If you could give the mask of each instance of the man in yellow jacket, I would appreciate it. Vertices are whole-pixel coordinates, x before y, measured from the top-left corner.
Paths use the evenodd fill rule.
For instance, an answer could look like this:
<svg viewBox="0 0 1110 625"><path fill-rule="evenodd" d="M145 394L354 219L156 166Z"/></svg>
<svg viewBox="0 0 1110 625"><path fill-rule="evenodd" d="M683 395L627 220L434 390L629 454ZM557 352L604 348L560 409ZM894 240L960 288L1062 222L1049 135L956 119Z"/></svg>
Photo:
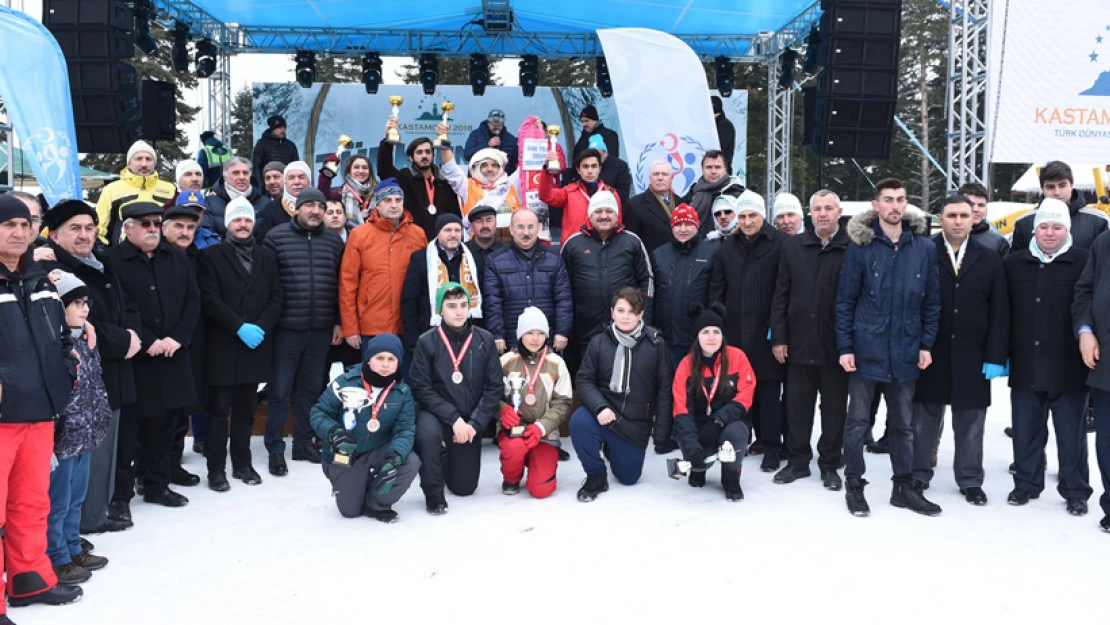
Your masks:
<svg viewBox="0 0 1110 625"><path fill-rule="evenodd" d="M153 148L140 139L130 147L127 154L127 167L122 170L120 180L111 183L104 188L97 204L100 241L106 245L114 245L123 239L121 211L123 205L138 200L154 202L162 206L176 197L176 187L170 182L160 180L155 168L157 161L157 156Z"/></svg>

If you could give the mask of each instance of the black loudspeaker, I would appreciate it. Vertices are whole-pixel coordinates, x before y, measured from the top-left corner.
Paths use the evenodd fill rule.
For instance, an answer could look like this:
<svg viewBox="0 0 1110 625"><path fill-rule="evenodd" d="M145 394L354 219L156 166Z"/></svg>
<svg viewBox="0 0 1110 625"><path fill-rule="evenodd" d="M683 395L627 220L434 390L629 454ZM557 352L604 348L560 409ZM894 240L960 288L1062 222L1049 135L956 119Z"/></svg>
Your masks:
<svg viewBox="0 0 1110 625"><path fill-rule="evenodd" d="M175 96L175 88L173 84L168 82L149 80L142 80L141 99L142 138L147 142L156 141L175 141L176 121Z"/></svg>
<svg viewBox="0 0 1110 625"><path fill-rule="evenodd" d="M823 0L820 27L822 48L820 55L825 61L825 71L819 76L815 92L806 95L807 118L812 97L814 131L810 143L819 156L831 157L884 159L889 157L897 99L902 0Z"/></svg>
<svg viewBox="0 0 1110 625"><path fill-rule="evenodd" d="M77 147L80 152L124 153L141 135L140 101L135 69L123 61L134 56L133 26L134 18L131 6L120 0L45 0L43 4L43 22L57 41L67 63L77 136Z"/></svg>

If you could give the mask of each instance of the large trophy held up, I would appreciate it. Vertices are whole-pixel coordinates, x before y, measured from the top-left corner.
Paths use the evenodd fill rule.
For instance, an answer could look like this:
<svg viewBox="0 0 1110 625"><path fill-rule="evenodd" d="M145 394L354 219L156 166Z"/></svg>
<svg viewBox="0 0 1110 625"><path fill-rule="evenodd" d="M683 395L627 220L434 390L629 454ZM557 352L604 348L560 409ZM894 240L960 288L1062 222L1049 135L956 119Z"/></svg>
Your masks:
<svg viewBox="0 0 1110 625"><path fill-rule="evenodd" d="M399 123L399 108L403 101L403 96L389 96L389 101L392 106L392 115L398 118L398 125ZM390 144L397 145L401 144L401 139L400 134L397 128L391 128L388 132L387 140Z"/></svg>
<svg viewBox="0 0 1110 625"><path fill-rule="evenodd" d="M336 160L327 162L323 165L334 177L338 172L344 151L354 147L354 142L347 134L341 134L338 140L338 145L335 154Z"/></svg>
<svg viewBox="0 0 1110 625"><path fill-rule="evenodd" d="M438 149L443 150L453 149L449 137L445 134L437 135L433 145ZM455 105L449 101L445 101L441 104L442 116L442 121L444 125L448 124L449 118L449 114L455 109Z"/></svg>
<svg viewBox="0 0 1110 625"><path fill-rule="evenodd" d="M561 132L561 128L557 125L548 125L547 129L547 133L549 137L549 151L553 152L557 151L557 137ZM549 160L546 164L547 171L551 174L557 174L561 169L559 162L556 158L555 160Z"/></svg>

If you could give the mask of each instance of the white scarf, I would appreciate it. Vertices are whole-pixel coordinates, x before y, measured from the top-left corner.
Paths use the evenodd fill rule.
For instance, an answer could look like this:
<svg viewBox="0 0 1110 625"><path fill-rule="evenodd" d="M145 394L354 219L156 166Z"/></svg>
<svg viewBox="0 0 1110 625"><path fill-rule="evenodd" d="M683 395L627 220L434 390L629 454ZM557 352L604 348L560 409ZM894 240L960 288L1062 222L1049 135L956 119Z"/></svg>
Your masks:
<svg viewBox="0 0 1110 625"><path fill-rule="evenodd" d="M1043 263L1048 264L1062 255L1071 249L1073 242L1072 237L1069 232L1069 236L1063 246L1054 254L1050 256L1047 255L1042 252L1037 245L1035 237L1030 241L1029 248L1030 252Z"/></svg>
<svg viewBox="0 0 1110 625"><path fill-rule="evenodd" d="M426 266L429 303L432 314L430 323L432 327L440 325L442 318L436 309L436 297L440 286L449 281L446 266L439 257L439 250L437 242L434 238L426 249ZM478 284L476 270L477 266L468 247L460 244L457 253L463 254L459 274L460 282L470 294L469 318L482 318L482 296Z"/></svg>
<svg viewBox="0 0 1110 625"><path fill-rule="evenodd" d="M225 185L225 192L228 194L229 202L241 197L248 198L248 199L253 190L252 186L248 186L248 190L241 192L230 185Z"/></svg>
<svg viewBox="0 0 1110 625"><path fill-rule="evenodd" d="M969 237L966 237L961 244L958 250L954 250L945 236L942 234L942 239L943 239L946 251L949 257L955 274L958 275L963 259L964 259Z"/></svg>

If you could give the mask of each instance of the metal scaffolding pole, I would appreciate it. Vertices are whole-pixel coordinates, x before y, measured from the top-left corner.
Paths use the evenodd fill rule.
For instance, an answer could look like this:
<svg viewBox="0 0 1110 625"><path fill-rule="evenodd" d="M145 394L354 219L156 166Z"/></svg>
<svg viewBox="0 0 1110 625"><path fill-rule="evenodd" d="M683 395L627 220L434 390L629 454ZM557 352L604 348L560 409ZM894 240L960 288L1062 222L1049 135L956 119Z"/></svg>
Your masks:
<svg viewBox="0 0 1110 625"><path fill-rule="evenodd" d="M793 112L794 88L782 88L778 85L779 61L777 56L767 63L768 71L768 116L766 204L770 207L778 193L790 191L791 135ZM773 217L769 212L768 217Z"/></svg>
<svg viewBox="0 0 1110 625"><path fill-rule="evenodd" d="M218 55L217 70L207 80L207 103L206 110L209 129L216 132L221 141L230 144L231 140L231 112L232 104L230 82L230 55L221 47Z"/></svg>
<svg viewBox="0 0 1110 625"><path fill-rule="evenodd" d="M953 0L950 5L948 84L947 95L947 118L948 122L947 145L947 188L951 193L967 182L986 184L988 178L988 156L985 150L987 134L987 87L988 71L987 56L989 37L989 0Z"/></svg>

